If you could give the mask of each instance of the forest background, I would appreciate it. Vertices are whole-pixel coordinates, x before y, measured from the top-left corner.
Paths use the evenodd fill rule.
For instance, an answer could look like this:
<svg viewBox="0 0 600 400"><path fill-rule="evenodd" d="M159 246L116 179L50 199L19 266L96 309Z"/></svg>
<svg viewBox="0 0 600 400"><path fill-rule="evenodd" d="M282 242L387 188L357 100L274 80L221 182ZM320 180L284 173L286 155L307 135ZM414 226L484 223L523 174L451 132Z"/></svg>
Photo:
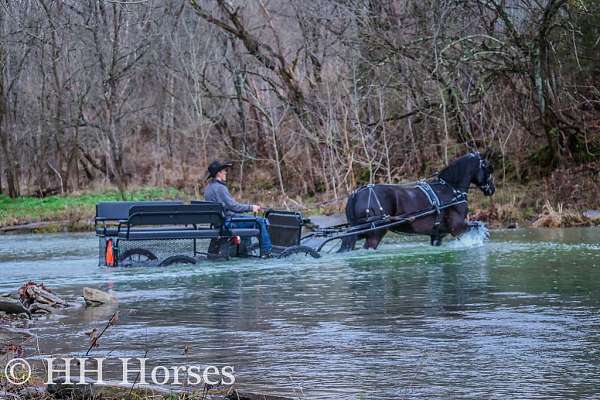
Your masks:
<svg viewBox="0 0 600 400"><path fill-rule="evenodd" d="M470 151L493 149L498 191L493 200L473 197L473 209L482 219L508 221L528 220L543 212L600 208L600 0L259 0L237 1L213 0L0 0L0 226L49 219L87 219L100 198L199 197L207 164L215 158L235 161L230 183L239 198L300 209L340 210L347 193L358 185L370 182L404 182L428 177L458 156Z"/></svg>

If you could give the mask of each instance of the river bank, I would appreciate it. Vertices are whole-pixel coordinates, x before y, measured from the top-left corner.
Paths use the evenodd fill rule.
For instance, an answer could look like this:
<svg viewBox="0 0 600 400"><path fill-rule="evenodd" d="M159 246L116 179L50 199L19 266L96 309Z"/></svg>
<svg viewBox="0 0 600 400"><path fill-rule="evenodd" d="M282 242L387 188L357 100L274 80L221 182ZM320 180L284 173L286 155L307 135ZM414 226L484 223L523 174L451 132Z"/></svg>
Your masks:
<svg viewBox="0 0 600 400"><path fill-rule="evenodd" d="M483 221L491 228L512 228L520 226L553 227L591 226L600 224L600 212L594 210L597 204L580 204L574 205L559 203L553 203L532 193L539 193L540 188L534 187L512 186L508 188L499 187L494 197L487 198L477 191L472 191L469 201L470 219ZM94 224L95 204L101 201L117 201L123 199L116 189L109 188L104 190L72 193L41 198L25 196L13 199L0 194L0 234L16 233L92 232ZM307 199L280 196L267 190L247 193L243 197L247 201L260 204L267 208L278 208L302 211L306 216L343 214L346 196L342 195L332 199L325 194ZM190 193L174 188L141 187L132 190L126 194L127 200L144 200L177 199L187 201L201 197L198 193Z"/></svg>

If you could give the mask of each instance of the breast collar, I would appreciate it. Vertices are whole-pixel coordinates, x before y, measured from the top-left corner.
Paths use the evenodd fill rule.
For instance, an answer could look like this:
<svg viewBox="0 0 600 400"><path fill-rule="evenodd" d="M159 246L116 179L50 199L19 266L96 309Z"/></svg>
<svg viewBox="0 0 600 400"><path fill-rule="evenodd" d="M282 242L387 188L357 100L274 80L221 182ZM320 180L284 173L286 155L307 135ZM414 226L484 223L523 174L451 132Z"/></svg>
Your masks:
<svg viewBox="0 0 600 400"><path fill-rule="evenodd" d="M424 193L428 200L431 205L437 209L443 205L443 203L440 199L438 195L433 189L430 182L425 180L421 180L416 183L416 187L417 187ZM448 188L452 190L453 198L449 203L461 200L467 200L467 193L461 191L456 189L442 178L436 177L437 182L448 187Z"/></svg>

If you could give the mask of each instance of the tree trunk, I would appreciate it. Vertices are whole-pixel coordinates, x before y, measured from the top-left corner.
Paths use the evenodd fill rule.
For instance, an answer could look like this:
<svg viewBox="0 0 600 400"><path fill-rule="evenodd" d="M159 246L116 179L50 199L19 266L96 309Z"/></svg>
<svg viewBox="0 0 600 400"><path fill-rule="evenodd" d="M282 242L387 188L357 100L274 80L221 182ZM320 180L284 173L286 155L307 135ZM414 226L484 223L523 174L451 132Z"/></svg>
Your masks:
<svg viewBox="0 0 600 400"><path fill-rule="evenodd" d="M8 195L12 198L17 198L20 194L20 190L18 178L19 177L18 168L18 163L14 158L16 153L13 150L12 142L9 133L4 124L7 113L7 103L4 91L4 79L5 53L2 45L0 42L0 66L3 70L0 70L0 145L3 157L6 163L5 167Z"/></svg>

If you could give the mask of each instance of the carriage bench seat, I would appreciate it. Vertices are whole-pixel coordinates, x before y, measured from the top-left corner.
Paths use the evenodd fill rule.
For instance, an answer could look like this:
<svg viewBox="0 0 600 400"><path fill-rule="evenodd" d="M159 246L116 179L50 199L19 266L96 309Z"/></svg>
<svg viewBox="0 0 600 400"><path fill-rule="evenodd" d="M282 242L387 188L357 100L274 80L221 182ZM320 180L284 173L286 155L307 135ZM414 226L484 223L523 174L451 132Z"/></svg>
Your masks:
<svg viewBox="0 0 600 400"><path fill-rule="evenodd" d="M132 240L155 239L210 239L235 236L246 237L254 237L260 234L259 229L245 229L241 228L225 229L225 218L222 205L217 203L204 202L187 205L137 205L130 208L127 220L120 222L118 234L120 238Z"/></svg>
<svg viewBox="0 0 600 400"><path fill-rule="evenodd" d="M134 206L176 205L183 205L182 201L175 200L171 201L161 201L121 201L99 202L96 206L96 221L100 222L105 221L126 221L129 217L129 210Z"/></svg>
<svg viewBox="0 0 600 400"><path fill-rule="evenodd" d="M118 232L118 227L114 224L125 221L129 218L129 210L134 206L165 205L182 205L183 201L173 200L166 201L162 200L158 200L156 201L114 201L100 202L96 205L95 228L96 234L102 236L117 236Z"/></svg>

